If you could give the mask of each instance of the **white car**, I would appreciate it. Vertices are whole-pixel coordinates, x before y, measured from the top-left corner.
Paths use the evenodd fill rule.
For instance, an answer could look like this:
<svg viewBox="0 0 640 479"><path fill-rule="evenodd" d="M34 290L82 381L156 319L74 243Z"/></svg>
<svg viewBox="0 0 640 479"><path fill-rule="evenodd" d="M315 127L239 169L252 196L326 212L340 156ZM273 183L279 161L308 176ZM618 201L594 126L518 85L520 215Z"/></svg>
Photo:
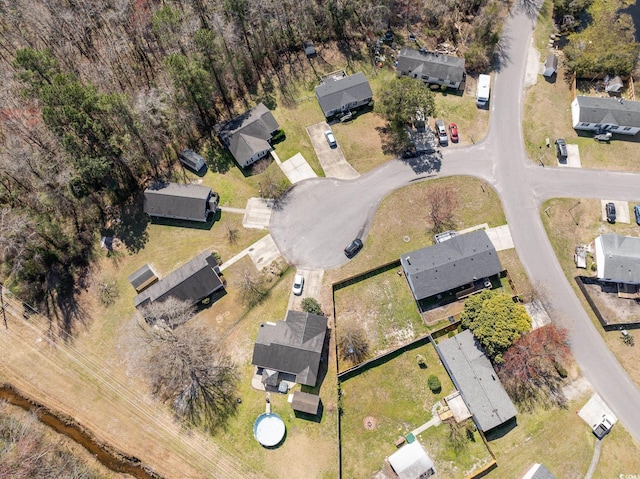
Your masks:
<svg viewBox="0 0 640 479"><path fill-rule="evenodd" d="M294 278L294 282L293 284L292 291L294 295L301 295L302 293L303 288L304 284L304 278L301 274L296 274Z"/></svg>
<svg viewBox="0 0 640 479"><path fill-rule="evenodd" d="M326 139L330 147L334 147L337 146L337 143L334 136L333 132L330 130L326 130L324 134L325 134Z"/></svg>

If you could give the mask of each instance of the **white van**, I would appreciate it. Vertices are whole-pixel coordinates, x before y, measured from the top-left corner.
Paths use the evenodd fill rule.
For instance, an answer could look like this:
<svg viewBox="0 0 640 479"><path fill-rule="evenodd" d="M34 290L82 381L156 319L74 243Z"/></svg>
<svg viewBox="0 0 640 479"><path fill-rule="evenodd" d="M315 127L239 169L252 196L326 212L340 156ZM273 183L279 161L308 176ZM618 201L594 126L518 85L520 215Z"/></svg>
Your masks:
<svg viewBox="0 0 640 479"><path fill-rule="evenodd" d="M484 108L488 106L490 95L490 87L491 79L489 75L481 74L478 78L477 86L476 99L476 103L478 108Z"/></svg>

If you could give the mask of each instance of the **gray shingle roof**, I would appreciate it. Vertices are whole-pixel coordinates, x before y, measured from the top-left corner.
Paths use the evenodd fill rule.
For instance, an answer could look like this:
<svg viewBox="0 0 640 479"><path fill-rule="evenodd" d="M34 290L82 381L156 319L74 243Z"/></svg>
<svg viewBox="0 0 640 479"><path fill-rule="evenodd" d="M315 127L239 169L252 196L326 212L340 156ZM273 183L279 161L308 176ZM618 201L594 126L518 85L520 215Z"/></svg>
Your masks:
<svg viewBox="0 0 640 479"><path fill-rule="evenodd" d="M327 327L327 317L295 311L288 311L285 320L274 323L265 323L261 324L254 347L252 362L255 366L271 369L296 375L296 382L304 385L315 386Z"/></svg>
<svg viewBox="0 0 640 479"><path fill-rule="evenodd" d="M543 75L546 77L552 76L553 74L557 72L558 61L558 57L552 53L547 56L544 66L545 69Z"/></svg>
<svg viewBox="0 0 640 479"><path fill-rule="evenodd" d="M280 127L270 111L263 103L259 103L258 105L229 121L216 125L215 129L221 140L229 150L241 166L246 166L248 160L256 154L271 149L270 141L273 133Z"/></svg>
<svg viewBox="0 0 640 479"><path fill-rule="evenodd" d="M522 479L556 479L554 475L542 464L534 464L525 475Z"/></svg>
<svg viewBox="0 0 640 479"><path fill-rule="evenodd" d="M320 397L317 395L307 393L300 391L295 391L293 394L291 405L294 410L314 415L318 413L320 402Z"/></svg>
<svg viewBox="0 0 640 479"><path fill-rule="evenodd" d="M465 62L464 58L455 57L428 51L421 51L407 48L403 48L398 55L397 71L411 76L416 75L420 78L423 75L456 83L461 82L464 76Z"/></svg>
<svg viewBox="0 0 640 479"><path fill-rule="evenodd" d="M415 299L419 300L463 286L477 280L500 273L502 268L494 247L484 230L480 230L457 236L445 241L401 256L401 263L413 292Z"/></svg>
<svg viewBox="0 0 640 479"><path fill-rule="evenodd" d="M138 292L144 289L148 284L157 280L157 277L155 273L147 263L129 276L128 279L130 283Z"/></svg>
<svg viewBox="0 0 640 479"><path fill-rule="evenodd" d="M316 95L321 108L326 116L330 116L332 112L340 110L348 104L367 101L372 99L373 95L372 91L367 79L363 73L360 72L353 75L337 79L333 77L329 77L320 85L315 88Z"/></svg>
<svg viewBox="0 0 640 479"><path fill-rule="evenodd" d="M209 251L205 251L143 291L134 298L134 307L145 306L149 302L163 301L169 297L173 297L194 304L223 287L223 283L214 268L218 265L216 258Z"/></svg>
<svg viewBox="0 0 640 479"><path fill-rule="evenodd" d="M207 202L212 193L212 188L200 185L169 183L158 183L147 188L144 192L144 212L151 216L183 219L203 222L207 220L208 210L208 206Z"/></svg>
<svg viewBox="0 0 640 479"><path fill-rule="evenodd" d="M640 238L636 237L623 236L615 234L605 234L600 236L596 240L596 258L598 266L598 277L603 280L630 284L640 284ZM598 241L601 245L602 251L599 251Z"/></svg>
<svg viewBox="0 0 640 479"><path fill-rule="evenodd" d="M203 158L191 149L186 149L181 151L179 155L179 159L182 164L197 172L205 166L205 162Z"/></svg>
<svg viewBox="0 0 640 479"><path fill-rule="evenodd" d="M504 389L489 360L470 330L467 330L441 342L438 346L441 358L444 364L474 417L478 428L484 432L500 425L516 416L517 412L511 400Z"/></svg>
<svg viewBox="0 0 640 479"><path fill-rule="evenodd" d="M616 98L602 98L582 96L576 96L579 107L579 122L592 123L609 123L621 126L636 127L640 127L640 102L624 100L621 102Z"/></svg>

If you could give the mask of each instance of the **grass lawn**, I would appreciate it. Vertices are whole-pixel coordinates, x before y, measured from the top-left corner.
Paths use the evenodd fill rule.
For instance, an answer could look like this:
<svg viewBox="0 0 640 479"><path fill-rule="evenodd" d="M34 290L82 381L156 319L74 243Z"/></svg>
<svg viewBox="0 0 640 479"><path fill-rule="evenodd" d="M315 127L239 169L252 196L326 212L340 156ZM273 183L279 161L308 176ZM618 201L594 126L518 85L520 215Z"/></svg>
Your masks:
<svg viewBox="0 0 640 479"><path fill-rule="evenodd" d="M574 248L579 244L587 244L593 241L599 234L608 233L637 236L637 227L634 223L627 225L619 223L610 224L600 219L600 201L592 199L577 199L553 199L544 203L541 209L541 217L553 248L567 278L594 324L615 356L636 384L640 386L640 348L630 347L624 344L620 338L620 333L615 331L609 332L604 331L577 286L574 279L578 275L596 275L590 271L576 268L573 260ZM576 205L579 200L580 204L571 210L580 225L576 225L569 213L568 209ZM549 215L542 213L545 209ZM636 333L636 340L640 339Z"/></svg>
<svg viewBox="0 0 640 479"><path fill-rule="evenodd" d="M371 357L377 356L383 352L410 341L428 332L420 317L414 300L404 275L398 275L397 270L393 269L340 289L335 292L336 333L339 338L341 325L348 321L352 321L362 325L365 329L370 343L370 353ZM340 362L340 371L353 365Z"/></svg>
<svg viewBox="0 0 640 479"><path fill-rule="evenodd" d="M489 110L482 110L477 108L474 94L465 93L464 95L437 92L435 93L436 103L436 118L444 120L448 128L449 123L453 122L458 126L459 136L459 144L450 143L448 148L454 148L458 145L468 145L479 141L485 136L488 129L489 114Z"/></svg>
<svg viewBox="0 0 640 479"><path fill-rule="evenodd" d="M559 55L559 63L557 77L554 83L547 82L540 74L536 84L528 88L525 93L523 132L526 150L531 160L537 164L541 160L546 165L557 166L556 155L553 143L557 138L564 138L568 144L578 144L582 167L632 171L638 170L638 142L631 139L613 140L610 144L594 142L591 134L578 135L572 127L571 110L570 106L572 99L569 81L565 79L566 71L562 51L553 51ZM539 16L535 34L535 42L541 54L540 61L544 62L550 50L547 45L549 34L555 31L552 22L552 3L546 0ZM545 144L548 137L552 146L547 148ZM582 92L578 88L577 95L584 95L590 92Z"/></svg>
<svg viewBox="0 0 640 479"><path fill-rule="evenodd" d="M356 257L340 270L327 272L328 279L333 282L357 274L398 258L403 254L433 244L433 234L428 217L428 205L425 198L428 190L440 184L457 190L458 206L453 214L457 230L483 223L488 223L490 228L507 223L497 193L486 183L475 178L458 176L419 183L393 192L383 200L377 212L363 249Z"/></svg>
<svg viewBox="0 0 640 479"><path fill-rule="evenodd" d="M454 387L439 360L434 348L431 343L403 353L384 364L372 368L341 383L341 404L343 412L341 423L343 477L355 478L370 477L383 466L384 458L396 451L395 441L400 435L405 435L431 419L433 406L440 399L453 391ZM427 377L434 373L442 382L442 391L434 395L427 386ZM429 366L421 370L416 361L416 354L424 356ZM375 418L376 426L371 431L365 428L364 420L369 417Z"/></svg>
<svg viewBox="0 0 640 479"><path fill-rule="evenodd" d="M591 461L596 440L587 424L576 414L590 397L590 393L568 403L567 409L539 409L531 413L520 413L517 417L518 426L503 437L489 441L489 446L497 457L498 467L488 474L487 478L514 479L520 478L534 463L542 463L558 478L584 477ZM616 425L603 441L601 454L594 478L608 478L617 477L621 474L635 473L640 470L640 461L639 446L621 425Z"/></svg>

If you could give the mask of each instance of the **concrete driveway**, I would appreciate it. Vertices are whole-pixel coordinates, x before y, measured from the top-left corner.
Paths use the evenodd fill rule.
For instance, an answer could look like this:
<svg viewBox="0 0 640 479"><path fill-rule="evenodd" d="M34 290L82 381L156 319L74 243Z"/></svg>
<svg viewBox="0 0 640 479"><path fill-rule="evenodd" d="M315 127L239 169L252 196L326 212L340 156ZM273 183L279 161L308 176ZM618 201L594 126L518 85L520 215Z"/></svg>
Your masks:
<svg viewBox="0 0 640 479"><path fill-rule="evenodd" d="M630 224L630 220L629 205L627 201L605 200L601 200L601 217L602 221L607 221L606 208L606 204L610 202L614 203L616 211L616 223Z"/></svg>
<svg viewBox="0 0 640 479"><path fill-rule="evenodd" d="M322 284L324 276L324 269L299 269L295 272L302 275L305 280L302 294L299 297L291 293L290 298L288 305L288 310L292 310L301 311L301 304L303 299L307 297L315 298L319 301Z"/></svg>
<svg viewBox="0 0 640 479"><path fill-rule="evenodd" d="M297 153L286 161L281 163L280 167L283 173L285 174L292 184L294 184L305 179L318 177L317 175L308 163L301 153Z"/></svg>
<svg viewBox="0 0 640 479"><path fill-rule="evenodd" d="M575 144L567 144L567 159L564 163L557 160L557 165L560 167L581 168L581 163L579 151L579 146Z"/></svg>
<svg viewBox="0 0 640 479"><path fill-rule="evenodd" d="M260 198L250 198L247 202L243 219L243 225L245 228L266 229L269 225L272 213L273 201Z"/></svg>
<svg viewBox="0 0 640 479"><path fill-rule="evenodd" d="M344 156L339 144L333 148L330 147L323 133L331 127L324 121L306 128L319 161L327 177L342 179L353 179L359 176L358 172L348 163Z"/></svg>

